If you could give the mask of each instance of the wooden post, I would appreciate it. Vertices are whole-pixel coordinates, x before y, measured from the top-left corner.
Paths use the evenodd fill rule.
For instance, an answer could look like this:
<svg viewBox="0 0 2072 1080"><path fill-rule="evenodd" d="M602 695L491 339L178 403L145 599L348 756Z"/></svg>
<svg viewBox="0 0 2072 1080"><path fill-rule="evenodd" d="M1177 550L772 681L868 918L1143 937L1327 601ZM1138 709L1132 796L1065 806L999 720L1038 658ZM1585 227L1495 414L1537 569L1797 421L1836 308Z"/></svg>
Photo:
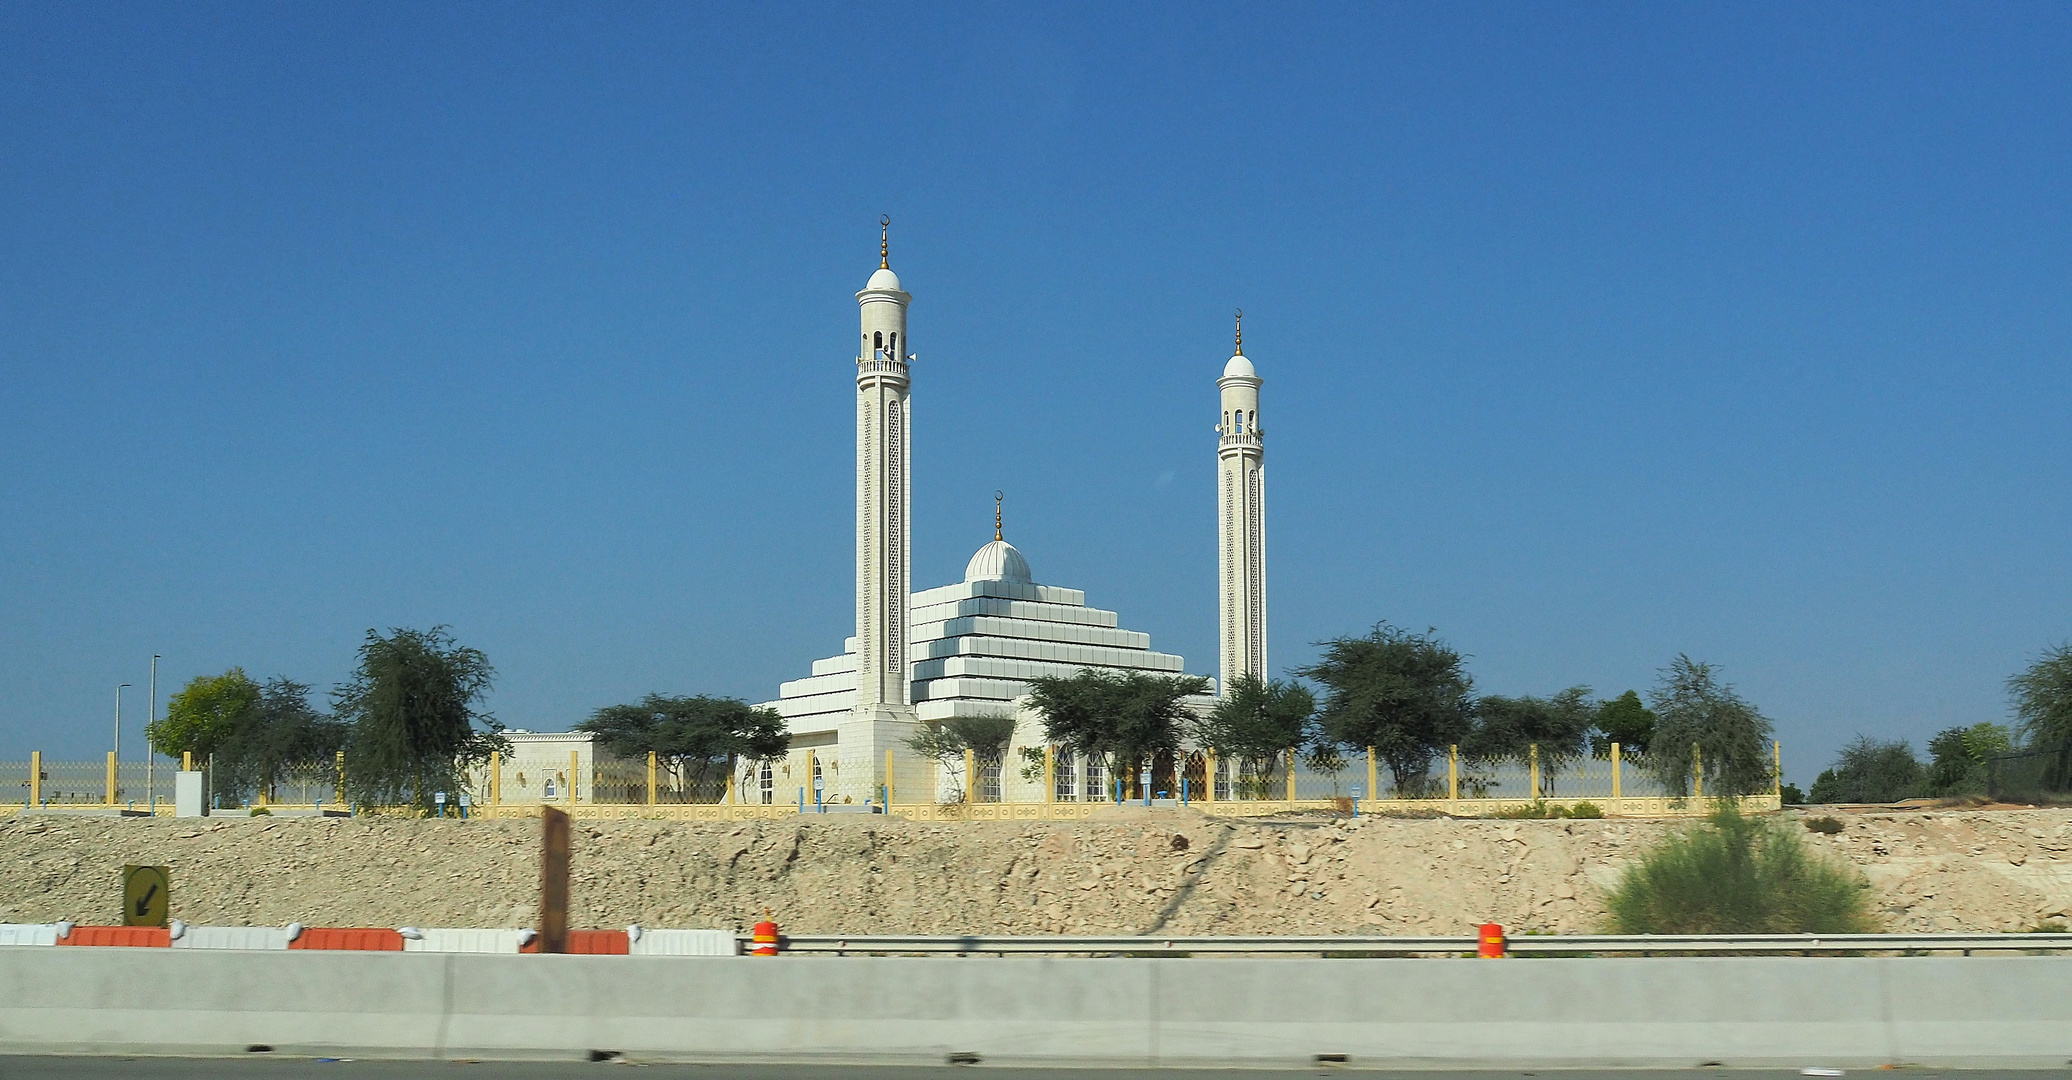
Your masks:
<svg viewBox="0 0 2072 1080"><path fill-rule="evenodd" d="M894 752L888 748L886 752L885 768L886 782L886 812L889 817L896 793L894 766Z"/></svg>
<svg viewBox="0 0 2072 1080"><path fill-rule="evenodd" d="M1044 803L1050 803L1055 801L1055 749L1053 745L1046 744L1044 751L1044 771L1043 775L1044 791Z"/></svg>
<svg viewBox="0 0 2072 1080"><path fill-rule="evenodd" d="M1448 800L1457 801L1459 797L1458 790L1458 744L1449 746L1448 769Z"/></svg>
<svg viewBox="0 0 2072 1080"><path fill-rule="evenodd" d="M489 760L489 803L493 806L500 805L501 755L499 751L492 751Z"/></svg>
<svg viewBox="0 0 2072 1080"><path fill-rule="evenodd" d="M652 807L657 801L657 787L658 753L652 750L648 753L647 767L646 790L646 803Z"/></svg>
<svg viewBox="0 0 2072 1080"><path fill-rule="evenodd" d="M42 764L40 751L32 751L30 761L30 783L29 806L40 806L42 802Z"/></svg>
<svg viewBox="0 0 2072 1080"><path fill-rule="evenodd" d="M1529 749L1530 791L1530 797L1535 800L1540 799L1541 789L1539 771L1539 754L1537 744L1530 744Z"/></svg>
<svg viewBox="0 0 2072 1080"><path fill-rule="evenodd" d="M1296 752L1291 749L1286 752L1286 799L1291 803L1296 800L1297 791L1296 778Z"/></svg>
<svg viewBox="0 0 2072 1080"><path fill-rule="evenodd" d="M567 948L568 912L570 892L571 838L570 820L567 814L551 806L542 806L543 844L538 936L539 953L565 953Z"/></svg>
<svg viewBox="0 0 2072 1080"><path fill-rule="evenodd" d="M979 801L979 795L977 783L975 751L968 747L965 751L965 803L975 803Z"/></svg>
<svg viewBox="0 0 2072 1080"><path fill-rule="evenodd" d="M1216 787L1218 764L1218 758L1214 748L1206 749L1204 756L1205 766L1205 782L1203 796L1203 801L1211 803L1216 802Z"/></svg>
<svg viewBox="0 0 2072 1080"><path fill-rule="evenodd" d="M1611 746L1611 795L1614 800L1622 799L1621 780L1621 745L1615 741Z"/></svg>
<svg viewBox="0 0 2072 1080"><path fill-rule="evenodd" d="M571 749L565 796L567 802L572 808L577 800L577 791L579 771L579 752Z"/></svg>
<svg viewBox="0 0 2072 1080"><path fill-rule="evenodd" d="M106 803L111 806L116 805L117 793L117 757L115 751L110 751L106 758Z"/></svg>
<svg viewBox="0 0 2072 1080"><path fill-rule="evenodd" d="M1378 769L1375 749L1369 745L1366 749L1367 763L1367 794L1369 798L1379 798L1378 785Z"/></svg>

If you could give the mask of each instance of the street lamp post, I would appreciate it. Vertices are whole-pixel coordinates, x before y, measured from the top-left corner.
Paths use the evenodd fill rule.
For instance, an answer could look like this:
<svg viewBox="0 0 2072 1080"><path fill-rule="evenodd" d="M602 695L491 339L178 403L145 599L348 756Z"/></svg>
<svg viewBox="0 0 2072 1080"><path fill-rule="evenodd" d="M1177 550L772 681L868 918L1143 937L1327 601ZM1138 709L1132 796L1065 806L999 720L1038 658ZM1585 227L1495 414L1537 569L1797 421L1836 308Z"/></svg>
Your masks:
<svg viewBox="0 0 2072 1080"><path fill-rule="evenodd" d="M155 753L150 741L149 728L155 725L156 675L160 654L152 654L147 711L146 743L147 759L147 797L152 814L155 816L155 794L154 777Z"/></svg>
<svg viewBox="0 0 2072 1080"><path fill-rule="evenodd" d="M113 755L118 773L116 782L119 788L120 735L122 723L122 690L133 685L125 683L116 686L114 737Z"/></svg>

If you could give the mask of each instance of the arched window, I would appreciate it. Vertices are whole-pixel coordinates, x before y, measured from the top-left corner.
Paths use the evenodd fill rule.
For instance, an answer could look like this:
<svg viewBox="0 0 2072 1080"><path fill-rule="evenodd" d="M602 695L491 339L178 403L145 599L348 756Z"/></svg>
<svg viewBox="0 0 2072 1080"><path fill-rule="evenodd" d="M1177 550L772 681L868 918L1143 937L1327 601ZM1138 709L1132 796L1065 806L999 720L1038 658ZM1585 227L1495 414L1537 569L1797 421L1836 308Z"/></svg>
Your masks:
<svg viewBox="0 0 2072 1080"><path fill-rule="evenodd" d="M1237 411L1236 418L1235 433L1242 434L1244 430L1244 415L1243 411Z"/></svg>
<svg viewBox="0 0 2072 1080"><path fill-rule="evenodd" d="M874 339L874 360L882 360L884 357L884 337L883 332L878 332L873 335Z"/></svg>
<svg viewBox="0 0 2072 1080"><path fill-rule="evenodd" d="M1226 434L1231 433L1231 414L1228 410L1223 413L1223 430Z"/></svg>
<svg viewBox="0 0 2072 1080"><path fill-rule="evenodd" d="M1256 417L1256 411L1249 413L1249 423L1252 429L1256 431L1257 422Z"/></svg>
<svg viewBox="0 0 2072 1080"><path fill-rule="evenodd" d="M761 765L759 779L759 791L761 804L772 804L774 796L774 776L772 764L769 760L764 760Z"/></svg>
<svg viewBox="0 0 2072 1080"><path fill-rule="evenodd" d="M900 359L900 355L898 341L898 332L893 332L890 336L889 351L889 358L895 360Z"/></svg>

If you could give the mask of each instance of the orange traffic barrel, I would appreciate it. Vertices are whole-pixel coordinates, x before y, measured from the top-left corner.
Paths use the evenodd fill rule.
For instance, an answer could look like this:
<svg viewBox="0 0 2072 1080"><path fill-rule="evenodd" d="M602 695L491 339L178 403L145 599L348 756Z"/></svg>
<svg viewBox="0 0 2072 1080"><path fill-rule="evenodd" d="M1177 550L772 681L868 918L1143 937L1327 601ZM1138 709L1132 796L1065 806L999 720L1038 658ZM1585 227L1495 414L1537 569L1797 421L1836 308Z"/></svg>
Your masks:
<svg viewBox="0 0 2072 1080"><path fill-rule="evenodd" d="M775 956L779 954L779 933L777 924L766 917L754 925L752 934L753 942L752 955L761 956Z"/></svg>
<svg viewBox="0 0 2072 1080"><path fill-rule="evenodd" d="M1478 943L1478 958L1503 958L1506 954L1506 942L1502 925L1492 923L1479 926Z"/></svg>

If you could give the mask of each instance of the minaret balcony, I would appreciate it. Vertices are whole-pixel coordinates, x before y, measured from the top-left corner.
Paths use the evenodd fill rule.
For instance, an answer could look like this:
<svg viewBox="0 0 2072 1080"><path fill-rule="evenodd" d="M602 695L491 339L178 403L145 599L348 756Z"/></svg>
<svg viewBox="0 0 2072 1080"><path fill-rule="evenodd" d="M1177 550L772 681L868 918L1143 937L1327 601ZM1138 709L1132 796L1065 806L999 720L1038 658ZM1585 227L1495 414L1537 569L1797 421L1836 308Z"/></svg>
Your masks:
<svg viewBox="0 0 2072 1080"><path fill-rule="evenodd" d="M1219 449L1244 448L1263 449L1263 433L1255 431L1223 434L1219 440Z"/></svg>
<svg viewBox="0 0 2072 1080"><path fill-rule="evenodd" d="M858 376L861 378L872 375L890 375L905 379L909 374L909 366L902 360L858 360Z"/></svg>

